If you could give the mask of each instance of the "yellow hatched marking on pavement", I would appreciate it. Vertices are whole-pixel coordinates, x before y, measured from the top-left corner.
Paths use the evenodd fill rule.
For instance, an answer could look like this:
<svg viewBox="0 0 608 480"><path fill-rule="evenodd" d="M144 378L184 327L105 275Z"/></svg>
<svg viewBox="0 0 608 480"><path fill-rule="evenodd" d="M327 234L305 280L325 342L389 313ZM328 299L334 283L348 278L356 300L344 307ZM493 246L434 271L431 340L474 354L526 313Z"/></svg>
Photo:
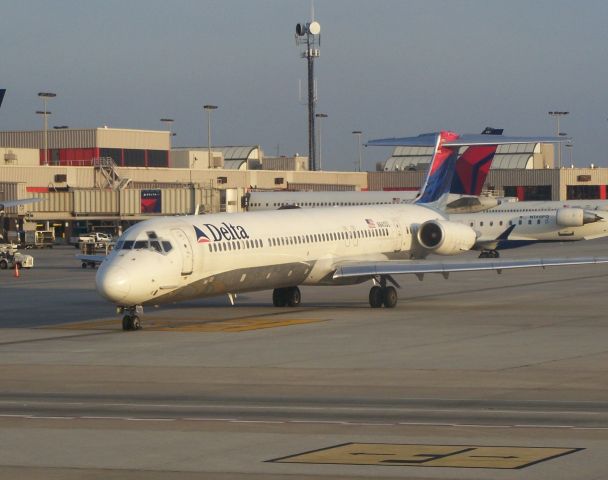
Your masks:
<svg viewBox="0 0 608 480"><path fill-rule="evenodd" d="M46 326L42 328L49 329L76 330L110 330L121 329L121 322L119 318L114 320L107 320L89 321L65 324Z"/></svg>
<svg viewBox="0 0 608 480"><path fill-rule="evenodd" d="M389 444L350 443L272 460L270 462L291 463L367 465L388 466L448 467L457 468L516 469L521 469L532 465L582 450L581 448L527 447L507 446L445 445L411 444Z"/></svg>
<svg viewBox="0 0 608 480"><path fill-rule="evenodd" d="M266 318L243 319L204 323L183 325L178 324L174 326L168 325L149 328L154 330L163 331L196 332L241 332L262 329L273 328L312 323L320 322L326 320L314 319L298 319L276 320L270 320Z"/></svg>
<svg viewBox="0 0 608 480"><path fill-rule="evenodd" d="M321 322L326 321L325 319L277 319L275 320L267 318L245 318L241 319L233 319L222 321L208 321L203 323L199 323L195 320L188 320L186 324L183 320L172 321L144 320L144 330L151 331L194 332L240 332L263 329L274 328ZM120 318L115 320L108 320L90 321L58 325L43 327L50 329L77 330L118 330L122 329Z"/></svg>

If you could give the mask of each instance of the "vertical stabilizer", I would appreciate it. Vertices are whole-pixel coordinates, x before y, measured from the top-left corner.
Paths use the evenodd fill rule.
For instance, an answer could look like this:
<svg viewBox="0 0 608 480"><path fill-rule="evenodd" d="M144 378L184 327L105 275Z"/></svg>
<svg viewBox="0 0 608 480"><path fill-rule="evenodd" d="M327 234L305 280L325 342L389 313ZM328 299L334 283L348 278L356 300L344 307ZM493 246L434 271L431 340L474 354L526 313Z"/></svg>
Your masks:
<svg viewBox="0 0 608 480"><path fill-rule="evenodd" d="M478 196L480 195L497 149L498 145L484 145L480 146L469 146L459 158L456 163L455 172L450 189L450 193L457 194Z"/></svg>
<svg viewBox="0 0 608 480"><path fill-rule="evenodd" d="M419 204L432 204L437 207L442 208L447 200L455 170L455 165L458 155L458 147L447 147L443 145L447 141L452 141L459 138L458 134L448 131L441 131L437 135L434 153L419 197L415 202Z"/></svg>

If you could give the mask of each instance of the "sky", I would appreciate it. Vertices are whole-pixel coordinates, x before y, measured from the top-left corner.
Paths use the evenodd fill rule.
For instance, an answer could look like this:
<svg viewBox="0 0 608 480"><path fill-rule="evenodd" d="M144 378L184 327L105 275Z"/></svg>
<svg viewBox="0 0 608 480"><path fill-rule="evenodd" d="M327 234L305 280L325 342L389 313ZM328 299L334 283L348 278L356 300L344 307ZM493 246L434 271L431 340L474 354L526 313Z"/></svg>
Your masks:
<svg viewBox="0 0 608 480"><path fill-rule="evenodd" d="M73 128L109 127L154 130L166 129L159 119L173 117L174 147L207 146L207 117L201 106L208 103L219 106L212 114L212 144L217 145L261 145L266 155L308 154L307 108L299 94L300 81L306 92L307 68L294 39L296 24L311 21L311 0L78 0L3 0L0 18L0 88L8 89L0 113L0 130L41 130L43 119L34 112L43 108L37 92L48 91L58 94L49 103L49 125L67 125ZM604 140L608 132L608 3L604 0L314 0L315 20L321 24L321 53L314 66L317 83L317 112L329 115L321 123L323 169L352 171L358 161L357 140L352 131L361 130L363 140L446 130L477 134L487 126L505 129L507 135L555 135L556 123L548 111L570 111L560 122L560 130L573 138L572 158L575 166L608 165ZM374 170L377 161L390 157L390 147L364 148L364 170ZM564 150L563 163L569 163L569 155Z"/></svg>

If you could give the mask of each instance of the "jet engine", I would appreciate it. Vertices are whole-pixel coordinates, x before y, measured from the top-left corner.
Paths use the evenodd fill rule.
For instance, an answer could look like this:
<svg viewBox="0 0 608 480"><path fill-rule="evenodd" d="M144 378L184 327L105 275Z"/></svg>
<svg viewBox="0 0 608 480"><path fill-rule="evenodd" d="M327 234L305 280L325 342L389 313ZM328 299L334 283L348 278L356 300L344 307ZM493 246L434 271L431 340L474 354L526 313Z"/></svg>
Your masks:
<svg viewBox="0 0 608 480"><path fill-rule="evenodd" d="M592 212L586 211L584 209L575 207L573 208L558 208L556 214L556 223L561 226L566 227L578 227L588 223L592 223L601 220L602 218Z"/></svg>
<svg viewBox="0 0 608 480"><path fill-rule="evenodd" d="M475 231L467 225L444 220L430 220L423 223L418 230L417 238L421 246L435 254L444 255L454 255L471 249L475 244L477 235Z"/></svg>

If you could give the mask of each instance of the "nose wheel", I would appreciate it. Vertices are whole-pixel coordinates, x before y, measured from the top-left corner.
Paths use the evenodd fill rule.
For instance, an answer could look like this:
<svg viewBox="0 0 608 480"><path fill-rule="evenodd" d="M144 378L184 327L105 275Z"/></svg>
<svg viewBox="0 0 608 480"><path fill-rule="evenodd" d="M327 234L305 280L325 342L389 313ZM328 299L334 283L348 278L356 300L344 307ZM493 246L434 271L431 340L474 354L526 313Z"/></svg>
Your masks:
<svg viewBox="0 0 608 480"><path fill-rule="evenodd" d="M138 316L136 315L125 315L122 320L122 327L124 331L129 331L138 330L142 328L141 326L141 322Z"/></svg>
<svg viewBox="0 0 608 480"><path fill-rule="evenodd" d="M143 313L143 307L139 305L129 307L118 307L118 313L125 313L122 319L122 329L125 331L131 331L138 330L142 328L140 317Z"/></svg>

